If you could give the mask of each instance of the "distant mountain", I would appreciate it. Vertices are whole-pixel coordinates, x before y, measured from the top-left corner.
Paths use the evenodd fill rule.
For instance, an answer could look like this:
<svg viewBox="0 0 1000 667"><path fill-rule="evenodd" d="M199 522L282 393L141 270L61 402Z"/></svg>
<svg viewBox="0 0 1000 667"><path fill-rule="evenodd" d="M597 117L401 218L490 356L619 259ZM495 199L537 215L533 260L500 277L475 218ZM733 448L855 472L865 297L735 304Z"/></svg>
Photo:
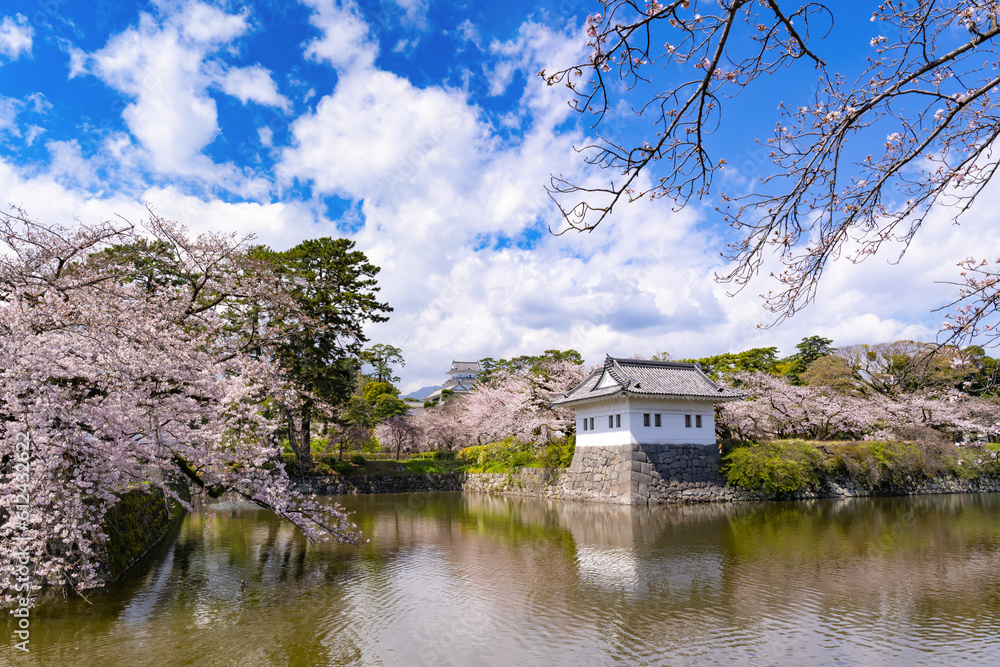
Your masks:
<svg viewBox="0 0 1000 667"><path fill-rule="evenodd" d="M400 398L405 399L409 398L421 400L436 390L442 387L442 385L432 385L430 386L423 387L408 394L400 397Z"/></svg>

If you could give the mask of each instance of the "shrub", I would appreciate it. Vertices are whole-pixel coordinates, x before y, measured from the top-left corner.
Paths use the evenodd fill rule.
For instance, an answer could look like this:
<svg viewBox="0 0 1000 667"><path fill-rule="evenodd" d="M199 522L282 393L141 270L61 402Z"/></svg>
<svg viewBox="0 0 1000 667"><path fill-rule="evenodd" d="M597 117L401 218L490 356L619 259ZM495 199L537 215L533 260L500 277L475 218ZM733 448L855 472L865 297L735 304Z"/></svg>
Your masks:
<svg viewBox="0 0 1000 667"><path fill-rule="evenodd" d="M328 437L313 437L311 440L311 451L314 456L325 453L327 453L331 446L330 441Z"/></svg>
<svg viewBox="0 0 1000 667"><path fill-rule="evenodd" d="M361 466L366 464L366 457L362 454L355 454L350 457L350 462L357 465Z"/></svg>
<svg viewBox="0 0 1000 667"><path fill-rule="evenodd" d="M435 451L421 452L414 455L412 458L438 460L453 460L455 457L455 453L450 451L439 450Z"/></svg>
<svg viewBox="0 0 1000 667"><path fill-rule="evenodd" d="M538 462L545 467L562 468L568 468L571 464L573 459L575 448L575 439L573 435L569 437L555 440L549 442L541 453L537 457Z"/></svg>
<svg viewBox="0 0 1000 667"><path fill-rule="evenodd" d="M745 443L731 444L723 455L721 470L730 484L752 490L759 490L769 494L788 495L819 484L823 473L823 457L816 447L806 442L794 441L777 441L759 444Z"/></svg>
<svg viewBox="0 0 1000 667"><path fill-rule="evenodd" d="M844 475L855 481L873 486L902 485L910 478L928 478L950 472L961 477L973 476L968 468L963 469L952 452L955 448L937 441L915 443L895 441L866 441L832 446L833 456L829 466L831 473Z"/></svg>
<svg viewBox="0 0 1000 667"><path fill-rule="evenodd" d="M499 442L469 447L458 451L457 460L466 465L471 472L501 472L513 468L527 466L534 462L534 450L532 445L524 443L512 437Z"/></svg>
<svg viewBox="0 0 1000 667"><path fill-rule="evenodd" d="M974 470L993 476L1000 476L1000 443L968 443L957 449L956 456L956 466L959 455L963 463L960 467L964 473L970 473Z"/></svg>

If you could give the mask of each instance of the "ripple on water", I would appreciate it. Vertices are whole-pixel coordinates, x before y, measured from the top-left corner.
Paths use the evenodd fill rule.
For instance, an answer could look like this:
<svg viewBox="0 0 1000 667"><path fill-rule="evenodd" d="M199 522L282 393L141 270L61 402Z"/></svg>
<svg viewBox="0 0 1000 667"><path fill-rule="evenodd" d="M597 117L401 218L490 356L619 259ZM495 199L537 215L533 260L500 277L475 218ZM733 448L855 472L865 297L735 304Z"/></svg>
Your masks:
<svg viewBox="0 0 1000 667"><path fill-rule="evenodd" d="M39 613L37 642L31 665L235 664L273 665L664 665L997 664L1000 660L1000 503L918 502L756 506L681 511L558 505L544 502L466 501L457 495L407 502L408 497L348 500L366 519L373 541L365 547L307 547L296 532L263 512L235 505L216 512L213 519L190 518L180 538L138 577L93 596L93 606L71 601ZM252 582L248 591L238 589L241 578Z"/></svg>

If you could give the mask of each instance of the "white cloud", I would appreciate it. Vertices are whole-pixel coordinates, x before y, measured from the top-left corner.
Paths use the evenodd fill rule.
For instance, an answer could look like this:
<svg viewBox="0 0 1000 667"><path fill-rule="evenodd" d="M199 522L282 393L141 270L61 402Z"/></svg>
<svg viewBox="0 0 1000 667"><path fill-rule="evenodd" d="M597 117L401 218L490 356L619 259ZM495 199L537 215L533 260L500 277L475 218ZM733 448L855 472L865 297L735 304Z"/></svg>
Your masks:
<svg viewBox="0 0 1000 667"><path fill-rule="evenodd" d="M407 39L405 38L398 41L394 46L392 50L395 53L405 53L408 51L412 53L416 48L419 43L419 39Z"/></svg>
<svg viewBox="0 0 1000 667"><path fill-rule="evenodd" d="M11 61L15 60L24 54L30 54L32 48L34 31L27 18L20 13L12 17L6 15L0 23L0 55ZM0 63L4 60L0 57Z"/></svg>
<svg viewBox="0 0 1000 667"><path fill-rule="evenodd" d="M28 146L33 145L35 140L45 132L45 129L37 125L29 125L25 134L25 142Z"/></svg>
<svg viewBox="0 0 1000 667"><path fill-rule="evenodd" d="M24 99L26 106L29 106L31 111L37 114L44 114L51 110L53 106L43 94L38 92L29 95Z"/></svg>
<svg viewBox="0 0 1000 667"><path fill-rule="evenodd" d="M278 172L286 182L295 179L311 182L319 191L360 199L387 195L386 188L404 187L417 172L430 176L446 174L462 180L462 171L481 145L475 110L457 94L439 88L417 89L405 79L388 72L373 70L356 70L342 76L333 94L323 98L313 113L298 118L292 125L293 145L284 151Z"/></svg>
<svg viewBox="0 0 1000 667"><path fill-rule="evenodd" d="M148 154L152 170L163 174L199 179L247 197L261 197L271 189L269 183L230 164L215 164L203 151L220 133L217 104L208 91L215 87L245 103L253 102L288 110L289 102L278 91L268 71L259 65L242 68L229 66L223 61L223 48L248 32L250 27L245 14L228 14L203 2L190 1L176 6L161 6L164 16L141 14L137 25L111 37L103 48L89 55L70 48L72 77L88 72L132 100L123 111L122 116L130 132Z"/></svg>
<svg viewBox="0 0 1000 667"><path fill-rule="evenodd" d="M466 91L440 86L417 87L398 74L375 68L379 48L355 3L307 0L318 35L303 46L306 56L337 69L336 84L309 112L290 123L290 145L280 146L283 128L258 126L259 142L279 157L274 178L279 185L306 183L315 199L306 203L271 203L276 189L271 179L234 166L214 164L204 153L221 131L215 90L242 101L288 111L292 106L263 66L232 67L231 52L251 29L249 13L228 13L206 3L160 0L158 9L90 54L69 48L72 75L94 74L129 100L124 116L129 131L102 136L96 155L86 158L75 141L49 141L52 163L44 173L0 160L0 188L8 201L26 204L35 218L72 224L74 216L91 221L120 214L134 221L144 217L146 200L162 215L184 222L193 231L255 232L262 243L285 249L306 238L342 235L323 213L323 197L338 194L351 204L345 222L362 221L352 238L381 270L382 298L396 309L390 321L367 329L372 340L401 346L408 362L403 374L409 388L440 381L452 358L502 357L554 348L577 348L592 363L611 355L667 351L681 358L776 345L787 355L805 335L825 335L840 344L933 336L942 318L927 311L947 300L954 289L933 283L958 277L954 263L979 249L1000 247L1000 229L988 196L958 230L942 220L929 221L901 265L894 268L878 257L859 266L838 262L825 275L818 302L775 330L759 331L754 326L768 318L756 294L768 288L763 280L732 299L711 277L721 267L712 217L694 205L675 213L666 200L623 205L595 232L551 237L545 228L561 222L542 188L550 173L561 172L579 182L603 183L609 174L585 170L572 146L585 140L582 131L568 130L565 89L546 87L535 74L541 68L580 60L586 47L578 24L558 30L527 21L510 41L492 41L486 77L470 82ZM468 90L506 92L522 78L527 81L517 108L494 115L476 106ZM39 125L17 125L17 113L46 110L43 99L10 101L7 124L0 99L0 132L38 137ZM228 203L205 194L213 185L258 198L258 202ZM467 20L455 34L476 44L478 29ZM425 3L402 4L403 9L426 10Z"/></svg>
<svg viewBox="0 0 1000 667"><path fill-rule="evenodd" d="M310 23L321 31L321 35L307 44L306 55L320 62L325 61L340 70L371 68L378 53L378 45L369 38L369 28L363 19L357 6L353 1L337 2L337 0L301 0L315 11L310 18Z"/></svg>
<svg viewBox="0 0 1000 667"><path fill-rule="evenodd" d="M404 24L411 25L420 28L426 28L426 17L428 6L427 0L394 0L395 5L404 12Z"/></svg>
<svg viewBox="0 0 1000 667"><path fill-rule="evenodd" d="M25 143L30 146L36 137L44 130L36 125L25 126L26 136L19 125L18 116L24 113L39 115L45 114L53 107L42 93L33 93L22 99L10 98L0 96L0 134L18 138L25 136Z"/></svg>
<svg viewBox="0 0 1000 667"><path fill-rule="evenodd" d="M266 147L273 147L273 130L268 127L262 127L258 129L258 137L262 145Z"/></svg>
<svg viewBox="0 0 1000 667"><path fill-rule="evenodd" d="M237 15L228 14L217 8L201 2L188 2L177 18L177 23L184 35L193 42L208 45L224 45L241 36L247 31L248 27L245 10Z"/></svg>
<svg viewBox="0 0 1000 667"><path fill-rule="evenodd" d="M90 190L100 182L91 164L83 157L80 146L76 140L70 141L48 141L45 145L50 155L49 176L56 179L62 184Z"/></svg>
<svg viewBox="0 0 1000 667"><path fill-rule="evenodd" d="M259 66L252 66L243 68L231 69L220 75L222 89L225 93L238 99L245 104L252 101L265 106L276 107L288 113L291 109L290 101L279 93L269 71Z"/></svg>
<svg viewBox="0 0 1000 667"><path fill-rule="evenodd" d="M457 31L463 42L470 42L478 48L481 48L481 38L477 28L470 19L467 18L457 26Z"/></svg>
<svg viewBox="0 0 1000 667"><path fill-rule="evenodd" d="M20 130L17 123L17 116L21 108L21 104L20 100L0 96L0 136L7 134L17 137L21 136Z"/></svg>

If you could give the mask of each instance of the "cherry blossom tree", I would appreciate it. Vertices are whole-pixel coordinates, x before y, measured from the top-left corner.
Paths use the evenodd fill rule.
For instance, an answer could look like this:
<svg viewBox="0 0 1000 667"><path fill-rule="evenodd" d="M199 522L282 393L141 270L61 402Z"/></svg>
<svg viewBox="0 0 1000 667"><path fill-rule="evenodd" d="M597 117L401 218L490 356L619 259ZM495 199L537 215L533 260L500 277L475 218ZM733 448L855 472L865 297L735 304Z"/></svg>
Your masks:
<svg viewBox="0 0 1000 667"><path fill-rule="evenodd" d="M437 450L456 451L470 445L469 432L462 420L464 412L464 396L456 396L410 417L418 430L418 447L424 451Z"/></svg>
<svg viewBox="0 0 1000 667"><path fill-rule="evenodd" d="M493 366L486 381L479 383L471 393L453 397L442 405L433 407L413 419L420 429L423 448L435 446L455 450L469 445L496 442L513 437L525 443L542 446L558 435L571 433L574 422L574 412L564 408L553 408L550 403L570 390L585 378L584 370L576 360L561 358L556 354L545 357L532 357L532 364L500 363Z"/></svg>
<svg viewBox="0 0 1000 667"><path fill-rule="evenodd" d="M782 88L774 133L764 143L774 167L748 195L719 193L717 209L742 237L727 250L733 268L719 278L742 288L775 256L782 267L773 272L780 288L762 296L779 321L815 299L817 284L829 262L843 256L856 263L874 254L885 244L896 244L902 255L932 209L944 209L957 221L970 208L993 177L999 162L992 149L1000 131L998 53L1000 2L977 0L872 3L873 13L859 16L851 5L777 0L670 1L602 0L603 11L586 18L589 52L586 60L552 72L539 72L549 85L564 84L570 89L572 107L592 117L597 138L581 149L586 163L608 170L614 180L596 186L554 175L548 191L571 229L591 230L607 218L621 201L666 197L680 206L713 193L714 179L733 157L711 149L710 136L731 117L732 98L760 86L760 80L800 62L815 73L818 87L790 104L791 91ZM959 311L947 321L946 331L956 339L995 330L997 292L993 260L967 259ZM823 41L836 18L870 30L870 54L849 73L830 71L823 57L838 47ZM631 106L642 140L631 141L606 128L608 113Z"/></svg>
<svg viewBox="0 0 1000 667"><path fill-rule="evenodd" d="M302 399L267 349L279 336L265 315L279 308L292 313L296 301L281 289L281 281L247 255L247 240L213 233L191 238L183 227L153 215L138 227L125 222L64 227L39 223L18 209L0 214L0 591L10 599L20 572L18 563L27 563L33 583L64 584L80 590L99 585L99 546L108 539L101 523L122 492L138 488L157 489L184 505L171 483L183 479L212 496L232 492L270 509L299 526L308 538L358 542L359 534L342 509L299 494L285 474L275 433L277 426L261 409L271 400L294 406Z"/></svg>
<svg viewBox="0 0 1000 667"><path fill-rule="evenodd" d="M416 446L420 438L420 428L406 415L396 415L382 422L375 427L374 432L375 436L383 447L395 452L398 461L403 451L408 451Z"/></svg>
<svg viewBox="0 0 1000 667"><path fill-rule="evenodd" d="M867 437L903 437L921 430L931 429L955 441L993 439L1000 433L1000 409L995 401L973 397L952 388L890 396L877 392L863 396L840 392L829 387L794 386L784 379L767 373L736 373L731 379L747 396L747 400L728 403L720 407L720 425L726 435L755 440L798 437L813 439L861 439Z"/></svg>
<svg viewBox="0 0 1000 667"><path fill-rule="evenodd" d="M905 340L887 343L861 344L842 347L827 356L815 360L802 377L808 384L833 387L838 390L863 396L878 394L893 396L960 386L966 378L978 372L967 353L957 347Z"/></svg>
<svg viewBox="0 0 1000 667"><path fill-rule="evenodd" d="M525 443L544 444L558 433L569 433L574 421L574 414L571 410L550 406L551 402L566 393L585 378L582 366L572 361L549 361L541 363L535 370L528 368L495 370L489 382L481 384L470 394L463 397L461 421L471 441L483 444L514 437Z"/></svg>

